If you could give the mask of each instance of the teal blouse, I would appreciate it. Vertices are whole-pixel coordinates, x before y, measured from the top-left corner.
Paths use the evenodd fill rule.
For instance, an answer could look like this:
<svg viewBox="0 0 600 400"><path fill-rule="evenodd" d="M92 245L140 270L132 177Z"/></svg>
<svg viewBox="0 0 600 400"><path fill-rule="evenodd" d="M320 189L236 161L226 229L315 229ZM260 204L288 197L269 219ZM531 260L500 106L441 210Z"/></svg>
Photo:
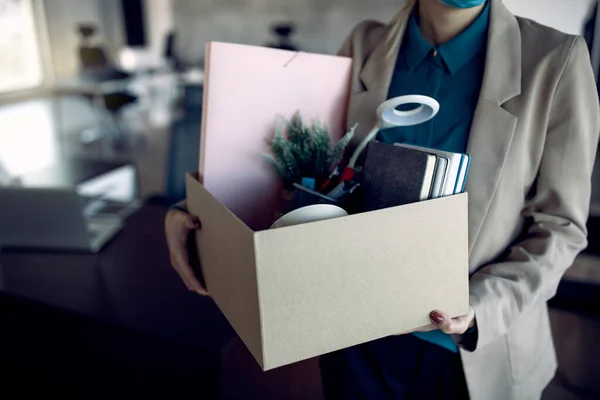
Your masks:
<svg viewBox="0 0 600 400"><path fill-rule="evenodd" d="M456 37L437 47L432 46L422 36L419 26L418 16L415 11L409 20L404 40L398 55L388 94L388 98L411 94L427 95L436 99L440 104L440 110L435 118L418 126L389 128L379 132L378 140L387 143L395 143L400 142L455 152L465 153L470 130L482 83L485 66L490 7L488 2L483 11L473 23ZM413 333L417 337L444 347L456 353L458 348L450 336L437 330L424 333ZM404 110L412 108L409 104Z"/></svg>

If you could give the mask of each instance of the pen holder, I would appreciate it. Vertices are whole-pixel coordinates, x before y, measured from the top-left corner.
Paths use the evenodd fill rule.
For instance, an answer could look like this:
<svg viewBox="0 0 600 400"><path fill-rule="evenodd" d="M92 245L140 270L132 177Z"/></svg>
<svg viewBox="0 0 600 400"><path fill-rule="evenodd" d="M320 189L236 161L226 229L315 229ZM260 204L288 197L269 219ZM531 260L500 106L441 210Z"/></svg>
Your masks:
<svg viewBox="0 0 600 400"><path fill-rule="evenodd" d="M317 204L322 204L339 205L339 202L334 199L328 197L324 195L299 184L294 184L294 188L291 201L290 206L287 212L293 211L293 210L304 207Z"/></svg>
<svg viewBox="0 0 600 400"><path fill-rule="evenodd" d="M279 212L274 215L275 220L279 219L282 215L303 207L320 204L336 205L342 208L347 209L346 204L350 205L349 209L359 209L354 204L359 197L354 194L356 193L349 193L338 199L333 198L297 183L295 183L292 189L285 189L282 194L282 200Z"/></svg>

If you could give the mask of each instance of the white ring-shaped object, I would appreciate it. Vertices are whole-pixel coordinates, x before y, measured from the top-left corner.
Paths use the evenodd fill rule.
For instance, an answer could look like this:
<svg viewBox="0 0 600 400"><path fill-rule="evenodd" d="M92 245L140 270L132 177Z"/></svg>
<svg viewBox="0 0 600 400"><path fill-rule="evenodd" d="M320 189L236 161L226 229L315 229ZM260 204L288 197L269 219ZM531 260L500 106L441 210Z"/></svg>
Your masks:
<svg viewBox="0 0 600 400"><path fill-rule="evenodd" d="M435 117L438 112L440 107L438 102L434 99L430 97L421 95L407 95L390 99L381 104L377 109L377 114L382 125L381 128L386 128L398 126L409 126L421 124ZM399 106L405 104L419 104L419 106L411 110L405 111L395 109Z"/></svg>

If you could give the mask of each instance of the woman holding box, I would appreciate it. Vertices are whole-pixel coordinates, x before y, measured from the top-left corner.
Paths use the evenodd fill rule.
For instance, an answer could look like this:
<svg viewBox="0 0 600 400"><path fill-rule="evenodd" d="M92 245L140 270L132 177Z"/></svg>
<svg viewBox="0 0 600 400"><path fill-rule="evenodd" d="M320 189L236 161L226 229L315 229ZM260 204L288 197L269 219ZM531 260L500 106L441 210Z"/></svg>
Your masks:
<svg viewBox="0 0 600 400"><path fill-rule="evenodd" d="M591 176L600 128L598 95L586 45L582 38L565 34L511 14L499 0L419 0L409 2L388 25L366 20L355 28L339 53L355 60L348 120L363 128L356 136L357 144L375 123L374 109L386 99L406 94L422 94L436 98L441 104L439 116L421 125L380 131L378 140L391 143L402 142L469 154L472 158L467 187L469 195L470 314L452 319L441 310L431 311L432 325L418 331L390 337L323 356L320 361L324 391L328 399L350 399L537 399L555 374L556 362L546 303L554 294L563 274L586 244L586 225L591 189ZM181 207L167 213L166 230L173 265L190 291L207 294L190 269L184 244L191 230L199 228L199 222Z"/></svg>

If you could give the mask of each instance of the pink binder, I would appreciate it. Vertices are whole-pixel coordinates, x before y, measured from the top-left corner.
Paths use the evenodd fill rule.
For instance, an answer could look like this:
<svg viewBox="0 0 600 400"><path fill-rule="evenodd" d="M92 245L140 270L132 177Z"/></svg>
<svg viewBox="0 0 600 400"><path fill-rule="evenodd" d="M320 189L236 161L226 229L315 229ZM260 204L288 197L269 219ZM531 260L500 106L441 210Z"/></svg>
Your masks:
<svg viewBox="0 0 600 400"><path fill-rule="evenodd" d="M299 109L306 123L318 118L328 128L333 140L339 139L345 131L345 120L350 87L351 71L351 58L321 55L243 45L211 42L207 44L206 53L202 133L200 153L200 176L205 187L221 202L253 229L264 229L270 225L281 199L281 183L271 167L260 155L269 151L267 141L273 134L280 115L288 119Z"/></svg>

